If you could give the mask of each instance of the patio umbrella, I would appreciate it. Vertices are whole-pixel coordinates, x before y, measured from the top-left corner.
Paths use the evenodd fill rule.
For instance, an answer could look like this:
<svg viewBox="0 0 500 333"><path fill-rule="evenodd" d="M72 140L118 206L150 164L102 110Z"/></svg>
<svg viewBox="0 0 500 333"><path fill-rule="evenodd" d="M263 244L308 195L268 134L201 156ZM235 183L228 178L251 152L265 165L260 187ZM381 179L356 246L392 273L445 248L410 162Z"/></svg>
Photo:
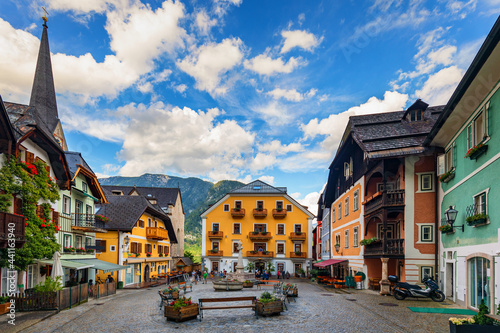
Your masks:
<svg viewBox="0 0 500 333"><path fill-rule="evenodd" d="M51 274L51 278L55 280L57 276L61 276L61 279L63 279L64 275L64 270L63 270L60 258L61 258L61 254L57 251L56 251L53 256L53 266Z"/></svg>

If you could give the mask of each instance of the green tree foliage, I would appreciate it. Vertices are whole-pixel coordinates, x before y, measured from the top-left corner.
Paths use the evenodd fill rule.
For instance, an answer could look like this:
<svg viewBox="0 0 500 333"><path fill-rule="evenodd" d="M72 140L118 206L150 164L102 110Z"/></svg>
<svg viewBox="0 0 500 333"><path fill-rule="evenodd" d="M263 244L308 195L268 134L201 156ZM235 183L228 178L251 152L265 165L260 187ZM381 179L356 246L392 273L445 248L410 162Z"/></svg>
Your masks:
<svg viewBox="0 0 500 333"><path fill-rule="evenodd" d="M195 260L194 258L194 254L189 251L186 251L185 249L184 253L184 257L188 257L192 262L196 262L193 260Z"/></svg>
<svg viewBox="0 0 500 333"><path fill-rule="evenodd" d="M482 299L478 309L478 314L473 316L473 318L476 324L481 325L493 325L493 319L490 318L485 316L485 314L489 314L489 309L487 305L485 304L484 299Z"/></svg>
<svg viewBox="0 0 500 333"><path fill-rule="evenodd" d="M7 249L0 249L0 266L5 267L11 262L13 262L15 269L22 271L36 259L51 258L60 247L55 238L56 227L51 221L51 212L49 202L55 203L59 198L59 189L56 183L52 180L47 171L43 162L38 161L33 164L29 164L22 162L18 162L15 157L11 157L0 170L0 187L5 193L0 200L0 209L6 212L9 206L5 202L10 202L15 195L23 200L23 205L22 209L25 220L25 238L26 242L22 248L16 249L14 258L9 258ZM39 201L44 201L47 203L42 204L43 210L43 218L36 215L36 206Z"/></svg>

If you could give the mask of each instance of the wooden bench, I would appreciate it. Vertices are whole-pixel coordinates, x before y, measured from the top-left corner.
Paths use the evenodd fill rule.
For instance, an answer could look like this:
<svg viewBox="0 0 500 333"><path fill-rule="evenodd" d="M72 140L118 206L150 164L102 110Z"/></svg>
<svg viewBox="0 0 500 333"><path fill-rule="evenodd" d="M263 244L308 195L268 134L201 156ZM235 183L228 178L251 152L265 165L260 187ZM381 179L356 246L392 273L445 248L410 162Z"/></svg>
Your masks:
<svg viewBox="0 0 500 333"><path fill-rule="evenodd" d="M280 281L276 280L259 280L257 285L257 289L261 289L261 287L266 287L270 286L275 287L276 285L281 283Z"/></svg>
<svg viewBox="0 0 500 333"><path fill-rule="evenodd" d="M198 300L199 304L199 316L200 316L199 320L201 321L203 317L203 310L231 309L244 308L250 308L254 310L256 316L257 318L256 303L256 296L249 296L247 297L238 297L216 298L203 298ZM238 302L242 302L245 301L250 301L253 303L249 304L228 305L206 306L203 304L207 303L217 303Z"/></svg>

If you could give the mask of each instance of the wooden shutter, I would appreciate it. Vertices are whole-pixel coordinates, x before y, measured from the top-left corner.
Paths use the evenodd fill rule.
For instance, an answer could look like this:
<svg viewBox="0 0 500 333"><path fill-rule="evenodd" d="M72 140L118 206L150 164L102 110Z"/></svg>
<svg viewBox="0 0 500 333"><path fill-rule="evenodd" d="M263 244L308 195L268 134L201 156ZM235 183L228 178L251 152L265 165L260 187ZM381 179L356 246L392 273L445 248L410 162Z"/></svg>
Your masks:
<svg viewBox="0 0 500 333"><path fill-rule="evenodd" d="M17 196L14 200L14 213L19 215L23 215L22 206L23 206L23 202L21 198L17 198Z"/></svg>
<svg viewBox="0 0 500 333"><path fill-rule="evenodd" d="M105 252L107 251L106 240L96 240L96 246L103 247L95 252L97 252L97 251L101 252Z"/></svg>
<svg viewBox="0 0 500 333"><path fill-rule="evenodd" d="M138 243L138 253L142 253L142 243Z"/></svg>
<svg viewBox="0 0 500 333"><path fill-rule="evenodd" d="M39 205L37 205L36 210L36 214L39 218L43 219L44 215L44 211L43 206Z"/></svg>
<svg viewBox="0 0 500 333"><path fill-rule="evenodd" d="M59 226L59 212L53 211L52 214L53 212L52 217L53 221L56 226Z"/></svg>
<svg viewBox="0 0 500 333"><path fill-rule="evenodd" d="M48 176L50 176L50 166L46 165L45 168L45 169L47 172Z"/></svg>
<svg viewBox="0 0 500 333"><path fill-rule="evenodd" d="M30 152L26 151L26 163L34 164L32 163L34 163L34 154Z"/></svg>
<svg viewBox="0 0 500 333"><path fill-rule="evenodd" d="M158 252L159 254L163 253L163 246L162 245L158 245Z"/></svg>
<svg viewBox="0 0 500 333"><path fill-rule="evenodd" d="M166 246L164 248L164 252L168 257L169 253L169 248L170 247Z"/></svg>

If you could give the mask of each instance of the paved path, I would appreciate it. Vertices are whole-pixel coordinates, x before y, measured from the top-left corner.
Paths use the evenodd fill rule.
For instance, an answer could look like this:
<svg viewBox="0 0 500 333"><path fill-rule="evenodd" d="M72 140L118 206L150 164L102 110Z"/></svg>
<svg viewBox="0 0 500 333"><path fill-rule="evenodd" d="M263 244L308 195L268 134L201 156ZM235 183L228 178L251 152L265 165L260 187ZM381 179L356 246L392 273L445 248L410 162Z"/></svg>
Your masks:
<svg viewBox="0 0 500 333"><path fill-rule="evenodd" d="M251 309L214 310L205 311L203 321L194 320L183 323L166 322L159 307L158 287L139 290L119 290L117 295L93 301L55 315L27 329L22 332L137 332L177 331L188 332L259 332L265 331L276 332L398 332L448 332L448 318L452 315L414 313L409 310L408 306L434 307L438 306L455 307L451 302L440 304L425 300L409 301L398 301L391 297L382 297L371 291L353 291L349 293L327 289L298 279L299 297L288 305L288 310L279 316L256 319ZM193 292L188 294L195 302L198 298L209 297L242 296L259 296L262 292L255 289L245 289L240 292L214 292L210 281L208 285L200 284L193 286ZM379 303L397 304L397 306L386 306Z"/></svg>

